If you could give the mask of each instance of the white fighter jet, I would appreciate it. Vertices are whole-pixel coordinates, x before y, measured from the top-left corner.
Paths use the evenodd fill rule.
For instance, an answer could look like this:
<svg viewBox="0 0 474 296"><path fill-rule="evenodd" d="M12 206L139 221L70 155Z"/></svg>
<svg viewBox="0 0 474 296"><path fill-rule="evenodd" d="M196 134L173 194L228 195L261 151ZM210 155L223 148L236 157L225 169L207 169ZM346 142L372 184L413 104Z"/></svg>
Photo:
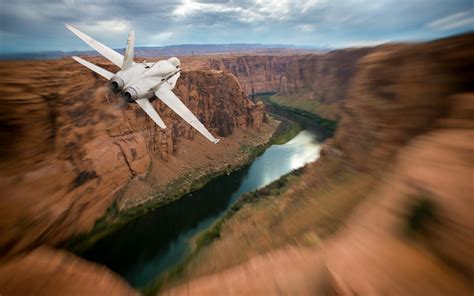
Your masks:
<svg viewBox="0 0 474 296"><path fill-rule="evenodd" d="M124 56L112 49L97 41L70 25L65 26L86 43L115 65L122 69L115 74L76 56L71 57L76 61L98 74L109 80L109 84L111 89L117 92L121 92L122 96L127 103L137 103L152 119L159 126L165 130L166 126L150 102L155 96L163 102L210 141L216 144L220 139L215 139L205 127L181 101L172 91L180 75L180 62L178 58L174 57L167 60L163 60L153 63L136 63L133 61L134 53L134 31L130 32L128 38L127 45Z"/></svg>

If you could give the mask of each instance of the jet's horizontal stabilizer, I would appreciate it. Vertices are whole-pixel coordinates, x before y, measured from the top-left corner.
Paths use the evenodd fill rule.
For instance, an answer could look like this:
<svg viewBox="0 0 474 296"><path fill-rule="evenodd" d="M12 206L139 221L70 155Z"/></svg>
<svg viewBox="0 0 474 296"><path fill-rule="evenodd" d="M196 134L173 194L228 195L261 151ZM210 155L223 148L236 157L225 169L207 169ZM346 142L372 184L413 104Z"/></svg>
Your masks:
<svg viewBox="0 0 474 296"><path fill-rule="evenodd" d="M72 56L72 57L74 60L88 68L98 74L109 80L115 75L111 72L98 66L91 63L83 59L76 56Z"/></svg>
<svg viewBox="0 0 474 296"><path fill-rule="evenodd" d="M137 104L145 111L160 128L165 129L166 127L165 123L162 120L157 113L150 101L146 98L142 99L136 100Z"/></svg>
<svg viewBox="0 0 474 296"><path fill-rule="evenodd" d="M122 55L114 50L95 40L89 36L70 25L66 24L66 28L72 32L91 47L94 49L111 62L119 67L122 67L123 61L124 59Z"/></svg>

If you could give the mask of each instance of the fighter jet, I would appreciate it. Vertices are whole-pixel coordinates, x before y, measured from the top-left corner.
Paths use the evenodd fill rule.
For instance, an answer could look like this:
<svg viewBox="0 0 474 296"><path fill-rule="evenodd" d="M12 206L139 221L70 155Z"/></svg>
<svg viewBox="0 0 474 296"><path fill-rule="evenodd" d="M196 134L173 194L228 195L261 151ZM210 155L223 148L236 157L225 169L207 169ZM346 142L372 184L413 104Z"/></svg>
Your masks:
<svg viewBox="0 0 474 296"><path fill-rule="evenodd" d="M156 111L150 101L157 97L211 142L218 143L219 139L214 138L205 127L182 102L172 91L176 84L177 80L180 76L180 62L178 58L174 57L153 63L137 63L133 61L134 55L134 31L129 33L128 38L127 45L124 56L112 49L97 41L70 25L66 24L66 28L70 30L87 44L111 62L120 68L120 71L113 73L76 56L72 57L74 60L108 80L110 88L116 92L120 92L124 100L128 103L137 103L146 113L160 128L165 129L166 125Z"/></svg>

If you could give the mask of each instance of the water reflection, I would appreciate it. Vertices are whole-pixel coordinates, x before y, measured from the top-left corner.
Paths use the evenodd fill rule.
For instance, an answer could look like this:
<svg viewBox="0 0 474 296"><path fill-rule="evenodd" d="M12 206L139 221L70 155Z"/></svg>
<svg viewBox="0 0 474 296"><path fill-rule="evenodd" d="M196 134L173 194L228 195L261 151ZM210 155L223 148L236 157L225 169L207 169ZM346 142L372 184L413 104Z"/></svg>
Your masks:
<svg viewBox="0 0 474 296"><path fill-rule="evenodd" d="M104 264L124 277L135 287L140 287L145 285L163 271L179 262L186 252L190 239L200 231L210 226L217 218L221 217L227 208L237 200L242 194L263 187L287 173L317 159L320 151L320 144L315 133L307 131L303 131L285 145L274 145L269 148L248 167L226 176L219 177L200 190L166 206L162 207L135 220L116 232L98 242L81 256L89 260Z"/></svg>

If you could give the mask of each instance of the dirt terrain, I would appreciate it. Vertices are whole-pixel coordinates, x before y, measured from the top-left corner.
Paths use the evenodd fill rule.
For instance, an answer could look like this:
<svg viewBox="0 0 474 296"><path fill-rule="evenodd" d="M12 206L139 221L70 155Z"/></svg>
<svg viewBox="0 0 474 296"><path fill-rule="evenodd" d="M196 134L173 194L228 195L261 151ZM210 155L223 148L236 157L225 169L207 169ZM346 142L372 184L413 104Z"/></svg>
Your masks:
<svg viewBox="0 0 474 296"><path fill-rule="evenodd" d="M472 176L474 137L474 90L471 85L474 74L474 34L468 34L424 44L383 47L362 58L353 77L335 137L325 145L320 160L266 189L251 195L220 224L210 243L199 247L188 263L162 283L161 292L165 295L214 295L230 290L233 294L258 295L277 294L310 295L466 295L474 291L474 220L471 213L474 209Z"/></svg>

